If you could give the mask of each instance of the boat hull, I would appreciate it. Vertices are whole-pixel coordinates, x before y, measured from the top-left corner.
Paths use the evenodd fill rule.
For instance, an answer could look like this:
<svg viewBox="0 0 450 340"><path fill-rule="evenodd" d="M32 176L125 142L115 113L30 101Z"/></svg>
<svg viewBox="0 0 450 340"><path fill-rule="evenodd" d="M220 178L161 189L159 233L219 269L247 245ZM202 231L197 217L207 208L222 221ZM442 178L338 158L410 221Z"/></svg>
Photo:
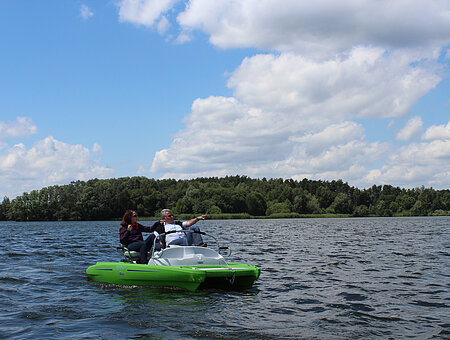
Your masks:
<svg viewBox="0 0 450 340"><path fill-rule="evenodd" d="M240 290L251 288L254 282L260 275L260 268L250 265L235 263L228 263L228 265L201 265L179 266L171 266L151 265L122 262L99 262L87 268L86 272L91 280L96 281L120 285L154 286L161 287L175 287L194 291L198 289L213 288Z"/></svg>

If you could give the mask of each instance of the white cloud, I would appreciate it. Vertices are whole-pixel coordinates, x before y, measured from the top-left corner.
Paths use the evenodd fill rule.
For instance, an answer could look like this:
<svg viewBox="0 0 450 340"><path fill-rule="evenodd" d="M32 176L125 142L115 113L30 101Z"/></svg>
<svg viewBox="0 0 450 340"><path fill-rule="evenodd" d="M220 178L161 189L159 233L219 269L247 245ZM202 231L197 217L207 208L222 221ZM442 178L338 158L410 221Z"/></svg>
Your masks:
<svg viewBox="0 0 450 340"><path fill-rule="evenodd" d="M163 14L170 10L178 0L123 0L118 3L119 11L119 20L122 22L129 22L137 25L141 25L152 28L156 25L159 32L164 32L168 28L168 24L167 18L163 17Z"/></svg>
<svg viewBox="0 0 450 340"><path fill-rule="evenodd" d="M92 152L96 154L101 154L103 151L102 147L100 147L102 146L96 143L95 142L92 148Z"/></svg>
<svg viewBox="0 0 450 340"><path fill-rule="evenodd" d="M26 117L16 117L15 121L6 122L6 123L0 121L0 140L3 139L15 137L21 137L37 133L37 127L33 123L31 119Z"/></svg>
<svg viewBox="0 0 450 340"><path fill-rule="evenodd" d="M445 55L445 59L450 59L450 47L448 50L447 48Z"/></svg>
<svg viewBox="0 0 450 340"><path fill-rule="evenodd" d="M179 34L175 40L176 43L182 44L192 40L192 36L189 34L185 32L184 32L180 34Z"/></svg>
<svg viewBox="0 0 450 340"><path fill-rule="evenodd" d="M169 28L170 27L170 23L168 19L164 16L162 16L158 22L156 26L157 30L157 32L161 35L165 33Z"/></svg>
<svg viewBox="0 0 450 340"><path fill-rule="evenodd" d="M424 66L410 66L414 60L409 55L398 52L392 53L379 48L361 47L353 49L346 57L335 57L328 60L314 60L290 53L285 53L278 56L272 55L258 55L245 59L233 73L227 85L233 88L237 98L250 105L276 111L295 111L302 119L324 118L333 120L357 117L363 118L396 117L405 116L416 101L436 85L441 79L434 67Z"/></svg>
<svg viewBox="0 0 450 340"><path fill-rule="evenodd" d="M450 140L450 120L446 125L442 125L432 126L428 128L424 134L423 133L422 139L427 140L435 140L439 139L444 140Z"/></svg>
<svg viewBox="0 0 450 340"><path fill-rule="evenodd" d="M307 178L326 179L346 178L348 180L356 181L360 177L353 177L349 178L349 172L366 173L368 167L378 161L387 150L387 146L379 143L368 143L360 137L355 141L350 135L346 141L333 145L329 145L320 150L311 150L308 142L297 145L289 158L277 164L277 168L280 170L278 176L300 179L299 174L303 175L308 174ZM330 133L333 130L327 127ZM323 134L320 131L318 135Z"/></svg>
<svg viewBox="0 0 450 340"><path fill-rule="evenodd" d="M93 12L87 5L83 4L80 7L80 16L85 20L89 19L90 18L95 14Z"/></svg>
<svg viewBox="0 0 450 340"><path fill-rule="evenodd" d="M24 192L50 185L67 183L75 179L85 180L93 178L104 178L112 175L112 169L98 165L99 161L93 157L92 151L80 145L72 145L57 140L50 136L37 142L28 150L23 143L17 144L0 153L0 194L8 196L12 198ZM98 152L99 147L96 143L93 149Z"/></svg>
<svg viewBox="0 0 450 340"><path fill-rule="evenodd" d="M234 97L211 97L194 101L191 114L186 118L186 129L176 134L170 147L156 153L152 165L151 172L177 178L238 173L261 177L277 176L286 178L307 175L311 178L329 178L333 176L359 176L350 178L356 182L362 179L376 162L389 151L386 144L365 142L364 127L350 120L355 118L400 117L408 114L410 108L417 99L432 88L441 78L424 66L411 67L408 57L374 48L360 47L353 50L346 58L342 57L317 61L289 53L278 55L258 55L244 60L231 76L227 85L234 89Z"/></svg>
<svg viewBox="0 0 450 340"><path fill-rule="evenodd" d="M308 154L313 155L317 154L334 146L338 146L346 144L350 141L362 141L364 138L363 131L363 127L353 122L345 122L340 124L331 125L325 128L324 130L314 134L308 133L298 138L292 137L289 139L294 142L303 144Z"/></svg>
<svg viewBox="0 0 450 340"><path fill-rule="evenodd" d="M444 0L400 0L396 1L384 0L377 1L365 0L360 1L346 0L339 1L329 0L322 0L311 2L294 0L274 1L244 0L239 1L229 0L190 0L185 12L180 13L177 19L181 27L188 31L201 30L210 36L211 43L222 48L231 48L254 47L265 50L294 51L305 55L328 56L346 51L349 46L369 44L391 48L406 48L426 47L432 49L447 44L450 40L450 3Z"/></svg>
<svg viewBox="0 0 450 340"><path fill-rule="evenodd" d="M364 186L385 181L384 174L391 179L391 184L412 183L408 178L420 179L422 184L427 184L425 172L429 177L432 165L425 170L398 155L408 154L410 150L433 152L434 143L411 144L399 149L394 145L366 141L363 124L366 118L393 118L387 128L393 127L394 119L408 116L417 100L434 88L445 77L444 67L437 62L443 47L450 43L450 2L442 0L354 1L321 0L313 2L286 0L282 2L265 0L190 0L183 12L178 14L177 21L181 29L176 42L183 43L194 39L197 29L208 35L212 44L221 48L255 48L270 52L246 58L231 75L227 84L233 91L233 97L212 96L194 101L191 114L185 118L186 128L176 133L170 146L156 153L150 171L166 177L186 178L198 176L219 176L239 173L252 176L333 179L340 178ZM163 1L149 11L151 1L121 1L121 20L152 27L162 22L175 2ZM421 117L415 117L397 134L397 138L408 142L419 136L423 125ZM428 129L422 138L431 141L444 133L437 127ZM430 159L431 163L441 164L438 157Z"/></svg>
<svg viewBox="0 0 450 340"><path fill-rule="evenodd" d="M171 177L182 178L200 176L218 176L237 173L260 177L296 177L300 173L319 178L322 174L329 175L328 169L335 169L337 173L348 172L349 168L360 169L377 161L386 150L383 144L365 142L362 126L353 122L346 122L332 125L322 124L322 130L316 122L308 122L298 118L293 114L267 112L241 104L235 98L211 97L206 99L196 100L192 107L192 113L186 121L187 125L186 129L176 134L170 148L157 152L154 158L151 171L163 173L163 177Z"/></svg>
<svg viewBox="0 0 450 340"><path fill-rule="evenodd" d="M366 185L370 185L370 183L376 183L396 185L406 187L415 187L424 184L440 189L447 189L450 182L450 139L445 140L437 140L429 142L417 143L410 144L401 148L391 155L385 165L378 169L371 170L367 175L365 179Z"/></svg>
<svg viewBox="0 0 450 340"><path fill-rule="evenodd" d="M386 128L389 129L393 127L396 123L395 124L395 120L391 120L387 125Z"/></svg>
<svg viewBox="0 0 450 340"><path fill-rule="evenodd" d="M192 106L192 114L186 119L187 125L186 130L181 131L175 136L170 149L162 150L155 155L151 171L158 172L183 173L207 171L215 171L225 167L230 168L244 164L249 165L264 162L268 160L281 160L283 150L280 145L287 141L286 127L284 123L280 122L276 114L264 113L258 110L239 103L235 98L215 97L204 99L197 99Z"/></svg>
<svg viewBox="0 0 450 340"><path fill-rule="evenodd" d="M396 136L396 139L404 141L409 141L413 140L418 137L422 130L423 123L421 118L417 116L410 119L403 128L399 131L398 132Z"/></svg>

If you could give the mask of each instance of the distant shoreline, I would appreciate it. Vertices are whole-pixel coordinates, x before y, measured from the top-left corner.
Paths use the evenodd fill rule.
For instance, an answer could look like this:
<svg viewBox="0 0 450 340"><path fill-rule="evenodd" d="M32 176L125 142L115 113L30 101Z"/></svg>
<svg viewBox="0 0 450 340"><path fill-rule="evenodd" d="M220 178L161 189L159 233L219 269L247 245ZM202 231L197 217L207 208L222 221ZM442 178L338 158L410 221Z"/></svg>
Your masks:
<svg viewBox="0 0 450 340"><path fill-rule="evenodd" d="M381 185L363 189L352 187L340 180L334 181L278 179L254 179L244 176L228 176L221 178L199 178L188 180L156 180L144 177L108 179L93 179L86 182L78 181L62 186L57 185L26 193L11 200L6 196L0 205L0 220L31 221L76 221L115 220L120 218L126 210L131 209L147 219L157 219L162 208L170 207L179 219L188 219L205 213L215 220L230 219L305 218L326 218L392 216L450 216L450 189L438 190L427 188L404 189L387 185Z"/></svg>
<svg viewBox="0 0 450 340"><path fill-rule="evenodd" d="M223 214L221 215L208 215L207 220L251 220L290 219L309 219L320 218L324 219L345 218L383 218L380 216L354 216L350 214L300 214L292 216L294 214L275 216L247 216L247 214ZM0 221L1 222L86 222L105 221L120 222L122 218L118 218L101 220L26 220L19 220L15 221L9 220ZM450 214L437 214L433 215L405 215L383 216L387 218L398 217L445 217L450 216ZM199 214L181 214L175 216L175 220L188 220L193 218ZM156 216L152 217L145 216L143 217L139 217L139 221L157 221L160 219Z"/></svg>
<svg viewBox="0 0 450 340"><path fill-rule="evenodd" d="M314 218L322 218L326 219L333 218L368 218L381 217L376 215L370 216L354 216L351 214L299 214L291 213L289 214L280 214L268 216L253 216L245 214L230 214L212 215L208 215L207 220L222 220L245 219L297 219L301 218L305 219ZM425 217L446 216L450 216L450 212L446 214L426 215L400 215L387 216L390 217ZM188 220L197 216L198 215L191 215L182 214L174 216L178 220ZM159 220L159 217L138 217L142 221L154 221Z"/></svg>

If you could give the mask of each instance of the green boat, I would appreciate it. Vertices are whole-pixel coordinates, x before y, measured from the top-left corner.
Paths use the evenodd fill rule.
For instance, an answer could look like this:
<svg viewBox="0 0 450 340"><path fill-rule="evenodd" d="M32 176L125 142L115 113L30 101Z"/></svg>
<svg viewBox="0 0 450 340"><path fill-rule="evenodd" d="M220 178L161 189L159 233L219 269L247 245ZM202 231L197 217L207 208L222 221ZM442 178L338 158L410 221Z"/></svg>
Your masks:
<svg viewBox="0 0 450 340"><path fill-rule="evenodd" d="M194 291L198 289L213 288L232 290L243 290L251 288L260 275L260 270L257 266L230 262L226 262L222 254L226 256L231 254L228 247L220 247L217 242L218 252L210 248L191 246L173 246L157 251L153 251L148 264L138 264L135 260L139 257L139 253L130 251L123 247L119 248L127 258L119 262L99 262L87 268L86 272L90 280L120 285L135 286L175 287ZM207 235L202 231L201 234Z"/></svg>

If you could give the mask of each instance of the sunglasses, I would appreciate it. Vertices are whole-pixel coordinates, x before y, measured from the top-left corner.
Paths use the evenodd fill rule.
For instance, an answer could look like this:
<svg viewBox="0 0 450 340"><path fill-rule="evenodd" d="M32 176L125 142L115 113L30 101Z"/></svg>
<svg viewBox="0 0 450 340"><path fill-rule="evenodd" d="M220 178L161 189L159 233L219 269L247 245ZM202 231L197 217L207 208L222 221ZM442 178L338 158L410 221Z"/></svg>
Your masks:
<svg viewBox="0 0 450 340"><path fill-rule="evenodd" d="M174 215L172 214L170 214L168 215L165 216L169 218L171 217L174 217Z"/></svg>

